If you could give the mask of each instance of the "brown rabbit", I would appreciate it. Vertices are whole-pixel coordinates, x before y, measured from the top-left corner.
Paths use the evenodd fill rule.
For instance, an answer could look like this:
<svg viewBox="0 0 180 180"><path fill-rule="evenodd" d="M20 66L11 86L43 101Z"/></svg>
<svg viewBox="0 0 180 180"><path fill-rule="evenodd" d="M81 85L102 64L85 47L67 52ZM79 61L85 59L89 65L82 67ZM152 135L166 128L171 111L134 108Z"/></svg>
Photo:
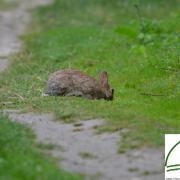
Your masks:
<svg viewBox="0 0 180 180"><path fill-rule="evenodd" d="M69 70L61 70L56 72L51 75L49 79L47 84L48 88L47 92L43 95L48 96L80 96L85 97L91 99L100 99L113 100L113 96L114 90L110 88L109 84L108 83L108 76L107 72L104 71L100 73L99 82L95 79L89 76L82 72L81 71L68 69Z"/></svg>

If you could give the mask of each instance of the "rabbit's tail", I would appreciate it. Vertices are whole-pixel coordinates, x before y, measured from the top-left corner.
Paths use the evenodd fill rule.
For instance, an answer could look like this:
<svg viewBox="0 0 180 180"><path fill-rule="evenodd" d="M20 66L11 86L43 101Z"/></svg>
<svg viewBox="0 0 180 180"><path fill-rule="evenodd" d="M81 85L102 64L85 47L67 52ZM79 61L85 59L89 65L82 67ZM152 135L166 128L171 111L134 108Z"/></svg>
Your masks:
<svg viewBox="0 0 180 180"><path fill-rule="evenodd" d="M52 96L47 92L43 92L42 95L43 97L50 96Z"/></svg>

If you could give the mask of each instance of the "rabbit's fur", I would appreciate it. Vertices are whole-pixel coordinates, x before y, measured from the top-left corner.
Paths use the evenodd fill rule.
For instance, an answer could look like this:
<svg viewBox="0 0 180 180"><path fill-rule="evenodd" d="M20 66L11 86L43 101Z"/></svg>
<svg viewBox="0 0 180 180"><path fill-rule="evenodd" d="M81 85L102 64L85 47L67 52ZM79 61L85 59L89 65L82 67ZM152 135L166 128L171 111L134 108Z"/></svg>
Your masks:
<svg viewBox="0 0 180 180"><path fill-rule="evenodd" d="M101 99L112 100L113 98L113 89L111 89L108 83L108 77L107 72L104 71L100 73L100 78L99 82L95 79L91 77L80 71L76 70L66 69L68 70L61 70L56 72L51 75L47 83L48 89L45 95L50 96L80 96L85 97L91 99Z"/></svg>

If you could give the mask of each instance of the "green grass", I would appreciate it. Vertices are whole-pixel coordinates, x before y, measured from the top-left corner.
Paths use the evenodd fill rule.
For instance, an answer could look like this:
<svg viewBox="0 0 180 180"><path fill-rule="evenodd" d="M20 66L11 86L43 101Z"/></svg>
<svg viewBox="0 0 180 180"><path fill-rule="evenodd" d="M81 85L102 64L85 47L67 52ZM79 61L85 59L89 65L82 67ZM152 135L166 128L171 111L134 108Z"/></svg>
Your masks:
<svg viewBox="0 0 180 180"><path fill-rule="evenodd" d="M13 105L1 107L4 108L22 108L28 111L54 112L59 120L74 121L78 119L103 118L107 120L107 125L101 128L102 131L112 131L123 128L129 128L130 132L125 136L124 141L132 143L136 145L162 145L164 141L164 133L175 133L179 132L180 126L180 84L179 80L180 76L180 49L179 42L180 16L178 12L179 6L178 1L174 0L147 1L117 0L56 0L53 5L36 9L33 20L31 34L23 37L24 43L24 49L17 55L13 56L13 63L10 69L1 76L0 81L0 101L14 101ZM45 90L48 77L52 72L66 68L73 68L82 70L92 76L97 77L100 71L105 70L109 73L111 86L115 89L115 96L114 101L110 102L102 100L97 100L93 101L85 99L73 97L41 97L41 93ZM141 21L134 5L138 2Z"/></svg>
<svg viewBox="0 0 180 180"><path fill-rule="evenodd" d="M22 125L11 122L6 117L0 116L0 179L5 180L32 180L36 179L49 180L79 180L82 178L79 176L73 175L58 169L58 167L54 161L42 154L41 150L37 146L34 141L34 137L31 131L27 128Z"/></svg>
<svg viewBox="0 0 180 180"><path fill-rule="evenodd" d="M96 158L96 156L88 152L80 152L79 155L81 158L86 159L92 159Z"/></svg>

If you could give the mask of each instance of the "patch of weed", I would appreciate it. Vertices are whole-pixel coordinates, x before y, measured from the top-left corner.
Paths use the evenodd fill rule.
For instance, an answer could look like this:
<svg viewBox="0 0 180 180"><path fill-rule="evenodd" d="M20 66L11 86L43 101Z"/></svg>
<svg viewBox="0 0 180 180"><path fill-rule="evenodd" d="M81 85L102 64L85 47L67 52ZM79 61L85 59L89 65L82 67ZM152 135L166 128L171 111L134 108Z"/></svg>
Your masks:
<svg viewBox="0 0 180 180"><path fill-rule="evenodd" d="M84 159L92 159L96 158L96 156L88 152L80 152L79 155L81 157Z"/></svg>

